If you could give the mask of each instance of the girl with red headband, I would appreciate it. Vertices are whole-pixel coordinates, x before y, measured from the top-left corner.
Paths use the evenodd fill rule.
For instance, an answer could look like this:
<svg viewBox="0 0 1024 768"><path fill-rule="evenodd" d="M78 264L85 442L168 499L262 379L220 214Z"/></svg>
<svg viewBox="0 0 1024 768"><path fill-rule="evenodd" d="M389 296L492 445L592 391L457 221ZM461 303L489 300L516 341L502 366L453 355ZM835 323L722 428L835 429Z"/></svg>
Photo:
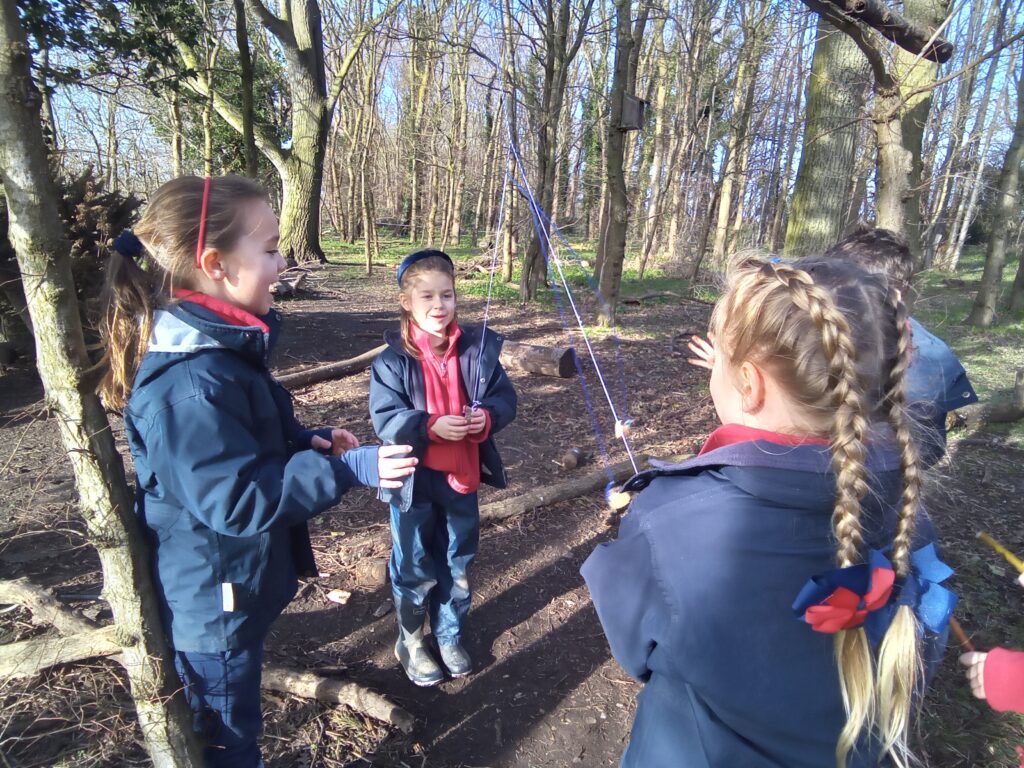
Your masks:
<svg viewBox="0 0 1024 768"><path fill-rule="evenodd" d="M214 178L180 177L157 189L134 232L124 232L115 243L107 277L106 310L102 323L106 370L100 389L107 406L121 411L136 473L137 512L148 540L151 565L163 619L198 732L205 743L204 758L209 767L254 768L263 765L256 739L260 728L260 673L264 639L273 621L295 595L298 575L317 575L306 521L337 503L344 492L355 484L397 488L414 470L415 458L401 458L409 446L363 446L345 429L305 430L295 419L289 394L272 376L267 365L282 319L272 308L271 288L285 264L278 249L278 223L263 189L250 180L231 176Z"/></svg>

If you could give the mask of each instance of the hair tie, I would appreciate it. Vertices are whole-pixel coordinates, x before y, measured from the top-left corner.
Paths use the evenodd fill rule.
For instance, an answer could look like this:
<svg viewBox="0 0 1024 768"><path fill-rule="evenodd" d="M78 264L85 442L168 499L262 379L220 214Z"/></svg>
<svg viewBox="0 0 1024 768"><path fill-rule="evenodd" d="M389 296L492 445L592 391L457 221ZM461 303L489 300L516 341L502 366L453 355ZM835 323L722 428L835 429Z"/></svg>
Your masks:
<svg viewBox="0 0 1024 768"><path fill-rule="evenodd" d="M449 263L454 269L454 265L450 256L442 251L434 249L427 249L412 253L403 260L398 267L396 279L399 286L401 287L402 278L407 269L415 263L424 259L432 257L440 257Z"/></svg>
<svg viewBox="0 0 1024 768"><path fill-rule="evenodd" d="M201 208L198 239L196 253L196 268L201 268L201 257L203 252L205 241L206 224L208 205L211 186L211 177L206 175L204 183L204 188Z"/></svg>
<svg viewBox="0 0 1024 768"><path fill-rule="evenodd" d="M896 578L891 562L880 550L870 550L868 563L832 570L813 578L804 586L793 605L793 612L819 632L833 633L863 625L872 646L876 648L882 640L900 605L910 607L921 625L936 634L941 634L947 626L957 601L957 596L940 583L953 576L953 570L939 559L934 543L911 553L911 569L906 577Z"/></svg>
<svg viewBox="0 0 1024 768"><path fill-rule="evenodd" d="M144 247L142 243L138 238L131 230L125 229L118 236L114 241L112 245L113 249L123 256L136 261L143 255Z"/></svg>

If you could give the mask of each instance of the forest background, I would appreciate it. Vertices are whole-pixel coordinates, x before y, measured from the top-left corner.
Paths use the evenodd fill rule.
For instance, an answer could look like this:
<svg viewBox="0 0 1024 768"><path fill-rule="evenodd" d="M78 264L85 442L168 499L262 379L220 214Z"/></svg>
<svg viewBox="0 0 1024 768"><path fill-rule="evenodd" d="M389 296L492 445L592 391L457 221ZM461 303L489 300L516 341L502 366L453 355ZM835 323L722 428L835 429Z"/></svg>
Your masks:
<svg viewBox="0 0 1024 768"><path fill-rule="evenodd" d="M90 392L95 299L110 240L133 221L141 203L164 181L181 174L247 174L264 182L281 214L283 249L294 262L324 270L319 286L351 292L371 283L336 282L347 258L360 257L359 275L385 282L400 254L424 245L448 248L478 276L493 254L499 263L497 302L507 308L551 304L543 234L530 203L546 213L582 257L571 278L582 288L591 273L606 300L591 303L592 323L642 335L640 315L659 316L659 302L713 300L723 268L736 253L753 249L795 257L822 252L860 219L904 233L923 272L917 315L955 346L986 402L1013 388L1003 415L1024 414L1024 381L1013 390L1024 338L1024 226L1019 173L1024 153L1024 17L1020 0L905 0L887 7L875 0L503 0L483 4L466 0L317 1L2 0L0 147L0 366L33 365L46 390L46 419L55 416L77 488L83 533L96 547L125 660L147 748L157 765L186 765L190 745L157 691L166 681L162 645L124 477L104 412ZM1024 440L1020 426L991 428L1012 448ZM479 279L465 283L468 297L487 291ZM16 409L4 424L16 428L26 414ZM1000 760L1011 754L1003 731Z"/></svg>

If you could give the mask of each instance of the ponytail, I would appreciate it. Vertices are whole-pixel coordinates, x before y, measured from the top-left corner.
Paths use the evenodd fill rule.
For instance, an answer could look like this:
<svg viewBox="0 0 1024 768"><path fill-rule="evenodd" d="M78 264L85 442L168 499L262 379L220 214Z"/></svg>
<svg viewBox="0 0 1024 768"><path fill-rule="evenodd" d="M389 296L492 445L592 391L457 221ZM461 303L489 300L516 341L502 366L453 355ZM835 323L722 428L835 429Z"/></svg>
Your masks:
<svg viewBox="0 0 1024 768"><path fill-rule="evenodd" d="M134 256L126 254L122 235L111 252L104 289L104 313L100 321L100 330L105 349L102 365L106 369L97 390L108 407L120 411L126 406L136 374L147 349L154 311L160 303L160 283L137 263Z"/></svg>

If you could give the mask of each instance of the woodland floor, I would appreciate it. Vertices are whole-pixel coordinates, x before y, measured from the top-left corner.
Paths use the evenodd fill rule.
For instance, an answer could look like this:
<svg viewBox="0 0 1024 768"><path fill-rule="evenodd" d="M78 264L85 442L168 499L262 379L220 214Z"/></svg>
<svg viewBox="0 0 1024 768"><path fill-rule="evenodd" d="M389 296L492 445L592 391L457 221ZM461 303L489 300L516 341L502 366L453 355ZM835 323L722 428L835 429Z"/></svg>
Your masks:
<svg viewBox="0 0 1024 768"><path fill-rule="evenodd" d="M504 524L485 527L474 572L475 593L468 644L479 670L469 678L421 691L406 681L393 658L394 614L374 615L390 601L390 589L361 577L361 565L388 557L387 509L367 491L356 491L311 524L322 578L301 585L299 596L275 625L267 645L269 658L353 679L382 693L414 714L418 724L410 737L352 713L290 697L266 694L264 752L270 767L363 765L495 768L616 765L628 736L638 686L612 660L578 569L596 544L613 536L600 494L547 507ZM41 390L30 367L22 364L0 378L0 579L28 576L93 617L104 618L98 564L76 513L73 483L55 426L42 409ZM987 530L1016 552L1024 552L1022 452L1004 434L953 434L950 456L928 479L928 500L961 596L960 619L980 649L1000 644L1024 648L1024 590L1015 587L1007 565L974 540L976 530ZM0 682L0 764L6 767L147 765L130 711L130 699L112 662L54 669L30 682ZM687 365L685 338L706 328L710 305L669 296L622 308L620 338L634 442L640 453L661 456L693 452L713 427L715 419L703 371ZM280 302L288 323L274 362L276 372L347 358L373 347L395 320L392 263L366 278L356 256L346 254L315 275L301 299ZM511 374L520 397L519 417L498 439L513 484L506 491L483 490L483 503L571 476L553 462L570 446L591 452L589 468L600 459L578 381ZM951 650L925 707L918 750L927 766L1017 766L1013 748L1024 741L1024 719L995 713L971 698ZM298 415L308 425L342 425L367 442L374 438L366 410L368 373L295 391ZM563 346L567 335L551 301L524 308L499 290L490 323L510 339ZM0 608L0 644L40 634L22 608ZM595 332L595 345L616 396L619 388L614 340ZM459 315L478 322L483 310L479 278L466 286ZM589 373L587 380L606 437L612 422L596 382ZM334 587L352 591L348 604L340 607L325 598Z"/></svg>

